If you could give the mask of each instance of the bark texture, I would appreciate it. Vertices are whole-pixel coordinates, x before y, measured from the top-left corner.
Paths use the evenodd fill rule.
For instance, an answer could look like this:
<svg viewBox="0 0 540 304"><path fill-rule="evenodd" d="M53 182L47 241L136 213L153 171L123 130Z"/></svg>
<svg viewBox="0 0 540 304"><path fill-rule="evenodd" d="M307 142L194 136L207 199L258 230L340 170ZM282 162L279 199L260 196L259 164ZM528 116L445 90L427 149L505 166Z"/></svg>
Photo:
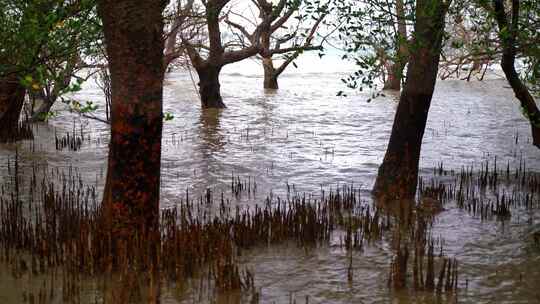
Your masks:
<svg viewBox="0 0 540 304"><path fill-rule="evenodd" d="M414 31L411 56L407 73L407 80L401 95L386 153L383 162L379 168L378 175L372 192L380 197L391 199L411 199L415 196L417 185L419 161L422 141L432 97L436 81L444 27L444 22L447 6L442 0L418 0L416 7L416 21Z"/></svg>
<svg viewBox="0 0 540 304"><path fill-rule="evenodd" d="M517 37L519 32L519 22L520 0L511 0L511 21L509 23L505 8L505 2L501 0L494 0L495 15L499 29L499 34L503 47L503 52L501 62L501 66L509 83L513 90L516 97L519 101L524 114L529 121L531 126L533 144L540 149L540 112L533 97L524 83L520 79L515 67Z"/></svg>
<svg viewBox="0 0 540 304"><path fill-rule="evenodd" d="M17 76L14 74L0 79L0 142L9 142L18 140L20 136L20 127L19 120L24 101L26 89L21 85Z"/></svg>
<svg viewBox="0 0 540 304"><path fill-rule="evenodd" d="M198 66L196 70L199 76L199 91L203 108L225 108L225 105L221 96L220 89L219 74L222 66L203 65L205 66Z"/></svg>
<svg viewBox="0 0 540 304"><path fill-rule="evenodd" d="M159 243L159 198L162 124L163 72L163 32L162 13L167 1L147 0L100 0L98 4L98 11L103 21L106 46L110 69L112 86L111 131L107 176L102 205L105 229L111 254L110 268L115 269L138 261L140 267L147 267L150 275L148 303L155 303L159 301L158 257Z"/></svg>
<svg viewBox="0 0 540 304"><path fill-rule="evenodd" d="M267 89L274 89L274 90L279 88L278 81L278 75L276 69L274 68L273 61L271 57L267 58L263 58L264 78L264 88Z"/></svg>
<svg viewBox="0 0 540 304"><path fill-rule="evenodd" d="M111 136L107 180L107 191L104 197L104 204L111 208L113 223L119 237L131 235L131 228L139 227L143 230L154 228L158 220L162 121L163 65L162 17L163 1L103 0L99 2L99 12L103 20L112 81L112 107Z"/></svg>

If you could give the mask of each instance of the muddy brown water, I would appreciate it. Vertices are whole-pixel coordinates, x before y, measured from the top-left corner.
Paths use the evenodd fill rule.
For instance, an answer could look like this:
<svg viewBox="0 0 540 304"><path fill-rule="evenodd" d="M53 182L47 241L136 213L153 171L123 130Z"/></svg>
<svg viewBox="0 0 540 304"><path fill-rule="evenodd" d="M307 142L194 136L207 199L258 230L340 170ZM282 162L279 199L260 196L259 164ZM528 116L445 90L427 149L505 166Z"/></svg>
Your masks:
<svg viewBox="0 0 540 304"><path fill-rule="evenodd" d="M164 110L174 115L174 120L165 122L163 140L161 204L163 208L171 207L188 191L195 196L203 194L208 188L217 194L228 191L232 175L253 179L257 184L257 192L250 197L244 196L236 203L246 206L262 201L269 194L286 196L287 184L293 191L315 193L345 183L361 186L367 203L371 201L369 193L386 147L396 106L396 96L389 94L367 103L370 94L353 94L345 98L335 96L343 86L339 80L344 74L338 70L321 73L295 71L282 77L279 91L271 92L262 90L262 79L253 72L238 73L235 69L226 70L222 80L223 95L228 109L202 113L189 74L182 72L170 73L166 80ZM291 246L280 246L251 251L240 258L253 271L261 303L305 303L307 296L309 303L465 303L540 303L540 252L535 249L530 236L540 229L540 211L517 210L509 221L482 221L462 210L450 206L437 216L434 233L445 240L445 254L460 261L460 290L456 296L440 298L410 290L395 292L387 288L388 272L392 252L387 239L371 244L353 255L354 278L350 284L347 279L348 254L337 246L307 251ZM540 171L540 151L530 144L530 129L505 81L494 76L484 82L440 81L437 85L423 143L421 174L429 179L433 168L442 162L446 168L458 170L464 166L475 166L496 156L499 164L514 167L525 161L527 170ZM7 158L13 159L16 148L19 152L21 175L30 174L31 165L68 170L70 166L78 169L87 183L102 187L106 168L108 127L98 122L81 118L58 105L58 116L35 128L35 140L0 146L1 175L7 177ZM21 303L20 290L39 285L39 279L13 280L5 269L0 271L0 303ZM85 137L89 138L78 151L56 151L54 137L82 129ZM179 294L168 290L163 297L163 303L215 302L210 296L201 298L196 291ZM103 102L100 90L90 82L75 97L83 101ZM93 287L86 287L86 300L93 297Z"/></svg>

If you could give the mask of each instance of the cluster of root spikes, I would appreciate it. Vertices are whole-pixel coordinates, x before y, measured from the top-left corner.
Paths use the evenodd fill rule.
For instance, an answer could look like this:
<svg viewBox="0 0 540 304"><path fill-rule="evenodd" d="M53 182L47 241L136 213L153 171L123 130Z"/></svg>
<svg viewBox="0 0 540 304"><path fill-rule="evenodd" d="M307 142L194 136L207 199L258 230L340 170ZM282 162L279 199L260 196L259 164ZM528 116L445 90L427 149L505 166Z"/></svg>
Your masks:
<svg viewBox="0 0 540 304"><path fill-rule="evenodd" d="M59 151L66 150L75 152L80 150L82 146L85 141L90 141L91 139L89 135L86 137L83 129L81 125L80 130L76 130L75 123L74 122L72 131L60 136L55 132L55 148Z"/></svg>
<svg viewBox="0 0 540 304"><path fill-rule="evenodd" d="M411 282L407 279L412 277L412 289L419 291L436 292L437 294L446 293L455 293L458 289L458 262L455 258L445 257L443 249L443 241L440 239L435 239L431 234L432 221L422 216L411 215L415 218L411 221L400 221L399 225L395 225L393 240L394 255L390 266L390 270L388 282L389 286L396 289L401 289L407 287ZM439 245L439 254L436 253L436 246Z"/></svg>
<svg viewBox="0 0 540 304"><path fill-rule="evenodd" d="M57 135L55 135L55 146L56 150L62 151L63 150L73 151L77 151L81 149L84 139L76 135L71 135L69 132L65 135L60 137Z"/></svg>
<svg viewBox="0 0 540 304"><path fill-rule="evenodd" d="M257 188L257 184L254 177L248 176L247 180L233 174L231 177L231 183L230 188L232 193L237 197L238 197L243 193L247 193L249 197L256 194Z"/></svg>
<svg viewBox="0 0 540 304"><path fill-rule="evenodd" d="M67 172L44 168L31 168L32 174L19 174L18 158L8 166L12 178L1 186L0 201L0 262L10 266L15 277L61 275L56 281L61 286L64 302L76 302L80 299L82 282L104 276L109 273L127 271L139 274L144 279L127 281L129 288L118 289L132 293L154 281L154 286L166 281L181 286L192 280L206 279L217 291L253 289L254 276L250 271L240 268L238 258L242 251L258 246L291 242L303 248L330 245L333 233L339 234L340 243L348 249L360 248L365 241L379 239L388 226L379 212L366 206L360 199L360 190L348 185L317 195L292 195L285 200L275 197L268 197L261 204L243 208L234 205L222 195L220 201L214 203L211 194L195 203L188 195L173 208L162 210L158 237L149 237L134 232L127 242L113 242L102 224L102 214L95 187L85 185L79 170L71 169ZM240 191L253 191L254 183L249 180L245 183L236 178L231 187ZM129 302L132 297L128 294L115 299ZM26 297L40 297L28 291ZM210 201L217 209L207 208ZM155 278L156 268L159 278Z"/></svg>
<svg viewBox="0 0 540 304"><path fill-rule="evenodd" d="M516 168L512 170L508 161L502 168L497 164L496 156L492 161L482 162L477 171L473 166L464 167L458 172L452 170L448 171L444 169L442 163L434 170L435 176L429 182L420 178L419 187L419 198L427 197L432 198L444 205L448 202L454 201L458 208L464 209L473 215L484 220L496 219L503 220L510 218L512 209L520 208L528 210L538 209L540 205L540 173L526 170L525 162L521 160Z"/></svg>

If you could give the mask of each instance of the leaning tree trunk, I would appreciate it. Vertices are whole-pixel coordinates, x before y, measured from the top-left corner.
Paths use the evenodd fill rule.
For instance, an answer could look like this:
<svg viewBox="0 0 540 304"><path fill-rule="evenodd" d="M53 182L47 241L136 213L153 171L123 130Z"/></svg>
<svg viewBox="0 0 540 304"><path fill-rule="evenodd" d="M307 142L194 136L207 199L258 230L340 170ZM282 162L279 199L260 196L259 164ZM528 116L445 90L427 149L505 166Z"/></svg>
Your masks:
<svg viewBox="0 0 540 304"><path fill-rule="evenodd" d="M19 121L24 101L25 93L26 92L25 87L21 85L17 76L13 75L14 76L8 76L0 79L0 142L9 142L17 140L19 138L20 128Z"/></svg>
<svg viewBox="0 0 540 304"><path fill-rule="evenodd" d="M509 83L513 90L516 97L520 102L523 111L530 123L532 132L533 144L540 149L540 112L533 97L524 83L520 79L515 67L516 49L516 40L519 30L519 21L520 0L512 0L512 22L508 25L508 19L505 10L503 1L499 0L494 0L494 5L496 18L499 28L499 35L503 43L503 53L501 62L501 66Z"/></svg>
<svg viewBox="0 0 540 304"><path fill-rule="evenodd" d="M161 144L163 119L162 109L164 68L163 59L164 42L162 13L167 1L147 0L99 0L98 11L103 21L106 46L112 82L111 137L110 142L107 175L103 200L104 224L111 243L112 267L123 265L129 261L142 261L138 267L147 267L151 275L149 301L157 304L159 295L159 277L158 254L160 237L159 230L159 207Z"/></svg>
<svg viewBox="0 0 540 304"><path fill-rule="evenodd" d="M221 66L215 66L207 64L202 67L195 67L199 77L199 91L203 108L224 108L226 107L222 99L220 89L219 74L221 70Z"/></svg>
<svg viewBox="0 0 540 304"><path fill-rule="evenodd" d="M278 83L278 72L277 74L275 67L274 69L273 61L271 57L267 57L262 60L264 72L264 88L267 89L277 89L279 88Z"/></svg>
<svg viewBox="0 0 540 304"><path fill-rule="evenodd" d="M532 133L533 145L540 149L540 112L533 97L530 93L528 89L519 78L518 74L515 69L513 61L515 59L506 58L504 54L501 63L502 68L510 85L512 88L516 97L519 101L525 116L526 116L530 123Z"/></svg>
<svg viewBox="0 0 540 304"><path fill-rule="evenodd" d="M447 7L442 0L418 0L416 8L416 20L413 45L414 50L410 59L406 83L401 95L394 122L390 139L384 159L379 169L373 192L381 198L396 199L411 199L415 197L418 175L418 169L421 145L437 75L444 27L444 20Z"/></svg>

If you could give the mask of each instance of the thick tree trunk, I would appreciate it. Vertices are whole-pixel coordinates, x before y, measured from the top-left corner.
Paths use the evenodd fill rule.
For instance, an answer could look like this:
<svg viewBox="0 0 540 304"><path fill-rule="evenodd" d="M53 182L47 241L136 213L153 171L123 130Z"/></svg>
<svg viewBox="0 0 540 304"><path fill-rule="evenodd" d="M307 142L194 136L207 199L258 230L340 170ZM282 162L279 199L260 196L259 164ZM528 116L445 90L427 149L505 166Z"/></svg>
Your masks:
<svg viewBox="0 0 540 304"><path fill-rule="evenodd" d="M274 89L274 90L279 88L278 83L278 75L275 68L274 67L272 58L271 57L269 58L263 58L264 78L264 88L267 89Z"/></svg>
<svg viewBox="0 0 540 304"><path fill-rule="evenodd" d="M26 90L20 83L18 78L15 76L10 76L0 79L0 142L9 142L18 140L21 135L19 121L23 105Z"/></svg>
<svg viewBox="0 0 540 304"><path fill-rule="evenodd" d="M162 13L167 1L145 0L100 0L98 4L98 11L103 21L106 45L111 75L112 87L111 138L109 148L108 168L103 201L104 228L107 232L111 248L111 267L125 266L134 261L142 261L134 269L147 268L150 274L148 303L159 303L159 204L161 145L163 117L162 108L164 67L163 60L163 28Z"/></svg>
<svg viewBox="0 0 540 304"><path fill-rule="evenodd" d="M530 122L532 132L533 144L540 149L540 112L533 97L526 86L521 80L515 68L516 48L516 40L519 30L518 25L520 5L520 0L512 0L512 22L508 25L508 19L505 10L503 0L494 0L494 5L496 17L499 28L500 36L503 43L503 53L501 62L501 66L509 83L513 90L516 97L520 102L524 114Z"/></svg>
<svg viewBox="0 0 540 304"><path fill-rule="evenodd" d="M442 0L418 0L416 8L416 21L413 46L415 49L411 56L407 76L407 80L401 95L394 122L390 139L384 159L379 169L373 192L380 197L391 199L413 199L416 193L421 145L436 80L444 28L444 20L446 8Z"/></svg>
<svg viewBox="0 0 540 304"><path fill-rule="evenodd" d="M203 109L204 108L224 108L226 107L222 99L220 89L219 74L221 70L221 66L213 66L208 64L203 67L196 68L199 78L199 90Z"/></svg>
<svg viewBox="0 0 540 304"><path fill-rule="evenodd" d="M134 0L114 1L99 1L99 11L103 21L112 82L112 106L111 139L109 149L109 159L104 204L111 213L114 236L120 238L132 236L134 231L144 232L156 228L159 214L159 196L161 151L163 75L162 6L161 1L138 1Z"/></svg>

